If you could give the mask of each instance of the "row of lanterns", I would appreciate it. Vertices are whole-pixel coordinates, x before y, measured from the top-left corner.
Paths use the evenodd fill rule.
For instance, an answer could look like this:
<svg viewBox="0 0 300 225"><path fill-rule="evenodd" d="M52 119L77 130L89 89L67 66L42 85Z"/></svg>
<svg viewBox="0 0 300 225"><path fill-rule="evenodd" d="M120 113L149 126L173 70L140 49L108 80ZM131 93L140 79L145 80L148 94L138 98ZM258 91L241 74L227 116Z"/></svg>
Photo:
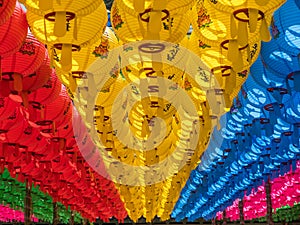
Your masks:
<svg viewBox="0 0 300 225"><path fill-rule="evenodd" d="M13 222L12 220L16 221L20 219L23 220L18 222L24 222L24 212L26 207L24 203L24 198L26 190L26 183L21 183L12 178L7 169L1 174L0 181L0 189L1 195L0 202L6 206L4 206L6 210L1 216L5 216L0 221L10 220L6 222ZM40 191L38 187L31 187L30 192L31 203L30 206L32 209L32 222L38 222L40 221L52 223L53 219L54 212L53 199L48 195ZM71 217L71 210L60 203L56 203L57 205L57 212L59 221L66 224ZM80 213L74 213L74 222L79 223L83 220L79 214ZM17 214L12 213L10 214L5 214L9 211L13 212L14 210Z"/></svg>
<svg viewBox="0 0 300 225"><path fill-rule="evenodd" d="M214 129L208 148L201 158L201 162L191 175L172 214L178 221L186 217L191 220L201 217L208 219L215 217L217 211L223 211L226 207L231 205L234 199L243 197L244 190L249 194L253 187L259 186L264 179L265 182L289 171L291 166L296 170L296 161L299 157L298 113L299 95L297 84L299 65L297 57L299 53L298 36L296 32L286 35L291 27L297 27L299 21L290 19L289 15L292 11L299 18L299 10L294 0L289 0L279 9L275 12L272 21L271 29L273 40L268 43L262 43L262 48L260 56L250 69L250 74L233 104L229 113L221 117L221 129ZM282 21L289 21L283 26Z"/></svg>
<svg viewBox="0 0 300 225"><path fill-rule="evenodd" d="M96 173L85 161L83 157L90 157L97 161L97 152L92 151L95 147L88 134L86 129L73 105L66 89L56 75L56 71L51 68L53 55L48 56L48 52L44 45L36 39L38 35L31 25L29 30L25 14L19 2L15 2L15 8L10 18L1 25L1 67L0 95L1 99L0 116L1 143L0 154L0 167L2 172L4 167L8 168L12 176L23 182L27 180L29 184L33 183L40 186L41 190L50 194L55 201L59 201L75 210L79 211L83 217L93 220L99 217L106 221L113 216L122 221L127 215L119 195L112 182ZM53 15L46 9L49 5L40 3L39 7L50 13L50 20L57 16L55 26L57 30L53 33L59 36L60 27L63 22L59 19L61 15ZM28 21L33 12L43 12L43 10L35 10L34 2L29 1L24 3L29 10L27 14ZM79 149L77 143L84 143L85 149ZM81 21L79 17L76 21L79 30ZM105 8L104 3L97 3L101 9ZM53 7L58 6L55 0ZM50 47L52 42L46 42ZM64 46L70 43L60 43ZM79 127L74 128L74 122ZM101 161L96 165L101 167ZM87 191L90 195L82 194ZM66 56L70 55L67 50ZM46 26L49 32L50 27ZM74 5L78 8L82 6Z"/></svg>
<svg viewBox="0 0 300 225"><path fill-rule="evenodd" d="M18 2L19 13L15 22L20 23L14 31L9 24L5 30L12 30L11 38L4 34L3 46L11 48L1 52L2 82L1 94L9 107L21 109L15 112L23 123L3 123L6 133L3 142L15 143L24 137L13 137L14 132L28 125L38 131L36 137L41 135L43 140L51 141L48 148L41 147L46 143L31 148L32 140L26 139L22 144L38 152L50 162L60 164L69 158L65 154L66 149L73 153L72 164L64 169L66 174L79 172L77 168L84 168L87 164L79 163L75 156L81 153L83 157L97 173L105 173L104 167L108 168L110 178L115 182L130 217L135 221L143 215L149 223L157 214L163 220L168 219L191 170L195 168L202 153L207 147L212 127L216 124L220 126L222 122L221 116L230 106L240 87L246 79L249 68L258 56L262 40L269 41L270 37L268 29L273 13L284 1L271 2L250 0L232 5L231 1L203 1L183 0L161 1L115 0L111 10L111 22L113 31L106 27L107 19L106 9L103 1L44 1L22 0L27 10L28 32L27 22ZM73 136L71 117L77 116L68 95L72 98L92 140L84 141L87 134L83 132L76 140ZM97 189L98 181L103 179L95 173L89 174L82 172L80 176L81 180L87 175L93 190ZM125 218L126 213L118 200L113 205L107 196L107 204L120 209L115 216L119 219ZM201 58L205 63L198 68L197 73L190 72L192 65L199 65L193 54ZM116 200L118 195L109 182L102 182L109 185L109 192ZM114 213L111 209L100 213L105 220ZM68 200L64 199L62 203L74 205L73 201L81 201L81 197ZM189 39L186 35L191 23L193 27L193 32ZM37 163L47 171L47 164L43 160ZM76 186L78 176L74 176L69 182ZM3 120L11 115L5 115L9 110L2 110ZM96 163L100 153L104 163ZM224 109L220 109L223 96L225 100ZM208 77L213 76L217 82L213 83ZM151 132L157 134L156 139L151 138ZM67 86L66 90L60 86L60 82ZM56 152L53 145L57 145L60 152ZM29 174L36 179L38 174L31 174L28 169ZM51 196L57 196L50 187ZM53 180L59 180L57 176L53 176ZM92 213L93 206L87 210ZM197 76L203 81L198 83ZM39 76L39 72L48 76ZM209 148L206 157L211 153ZM124 109L116 109L116 105ZM122 136L126 143L121 141ZM191 77L196 74L196 79ZM47 51L43 44L47 45ZM163 123L156 119L162 119Z"/></svg>
<svg viewBox="0 0 300 225"><path fill-rule="evenodd" d="M111 22L114 34L109 28L96 30L101 24L94 25L88 18L98 18L98 21L107 21L100 11L79 17L80 10L74 15L70 14L66 8L58 8L64 12L63 16L55 13L55 21L49 21L49 12L57 11L55 3L41 15L35 10L43 5L36 6L30 1L23 1L28 9L27 18L35 36L51 48L51 58L60 79L68 87L68 91L74 102L98 148L106 157L104 161L119 190L131 218L135 221L143 215L149 223L156 214L164 220L168 218L190 171L195 167L199 157L207 145L212 124L211 119L212 115L211 111L219 117L225 111L218 112L218 105L208 106L206 98L206 93L186 72L188 65L194 63L192 58L184 68L176 68L174 61L180 63L186 56L182 48L195 48L198 56L205 58L210 70L221 69L230 67L229 71L236 71L231 79L227 79L221 88L225 88L226 96L226 109L230 106L232 100L239 87L245 80L247 74L246 70L256 58L260 49L260 40L269 40L267 27L268 21L267 12L271 15L274 10L280 6L282 2L273 5L265 3L261 13L256 7L250 14L252 36L238 37L233 30L235 20L231 25L231 37L225 28L219 29L226 33L225 37L221 37L217 40L208 41L206 36L218 21L200 27L195 21L202 23L200 16L204 16L196 10L205 11L210 7L211 18L217 21L217 14L222 7L217 7L208 2L195 2L191 0L181 1L132 1L118 0L111 7ZM184 127L180 113L173 102L176 97L183 103L184 96L178 96L178 87L174 92L163 93L167 85L159 78L165 78L178 85L186 91L197 114L184 117L189 123ZM151 132L155 132L154 117L162 118L167 128L165 136L158 147L145 151L145 144L141 145L137 139L148 140ZM194 143L196 147L192 147L185 137L191 135L190 131L201 133L199 140ZM185 154L189 154L186 149L197 149L183 167L181 161ZM99 42L91 41L81 44L75 41L81 37L91 40L96 31ZM197 49L199 38L211 48L205 52ZM153 49L153 39L157 42L168 42L174 45L158 45L158 54ZM203 124L198 128L200 123L192 125L189 121L194 121L196 115L203 117ZM192 22L195 31L189 41L186 35ZM209 63L216 50L220 56L216 61L217 65ZM119 140L120 136L124 136L126 141L133 143L138 147L131 147ZM67 18L67 31L63 31L62 21L58 18ZM239 22L237 30L248 29L245 22ZM128 123L118 127L114 122L123 119ZM124 106L123 112L116 111L115 104ZM158 86L157 95L153 95L153 83ZM153 169L146 173L144 167L151 165ZM234 8L238 11L246 6L242 4ZM119 92L125 96L121 101L118 97ZM207 33L201 36L197 30L202 30ZM184 109L185 116L192 113L188 110ZM235 10L226 13L235 16ZM163 129L159 133L159 137L164 136ZM89 24L79 29L79 24ZM247 9L237 14L248 13ZM141 51L136 55L136 46ZM234 85L236 78L240 84ZM259 35L260 39L251 40ZM206 89L212 89L210 83ZM217 78L219 83L224 78ZM156 62L162 60L169 63ZM157 107L152 105L158 101ZM151 191L156 195L148 195ZM149 90L143 94L143 89ZM163 162L163 167L157 167ZM86 38L87 33L92 37ZM185 47L178 47L178 43Z"/></svg>
<svg viewBox="0 0 300 225"><path fill-rule="evenodd" d="M271 183L271 205L274 212L273 216L275 221L278 211L280 214L280 209L285 206L289 206L291 208L297 205L299 201L299 161L297 164L297 168L294 172L290 171L283 176L274 179ZM264 186L260 186L255 189L256 191L251 193L250 195L245 195L241 200L237 199L233 204L226 209L226 217L232 221L240 220L240 214L241 212L245 220L252 220L258 218L263 217L267 215L266 193ZM281 213L280 217L281 221L291 221L295 218L289 218L294 216L294 214L289 214L291 215ZM239 202L243 200L243 209L240 213L239 207ZM223 218L223 213L219 212L216 218L219 220Z"/></svg>

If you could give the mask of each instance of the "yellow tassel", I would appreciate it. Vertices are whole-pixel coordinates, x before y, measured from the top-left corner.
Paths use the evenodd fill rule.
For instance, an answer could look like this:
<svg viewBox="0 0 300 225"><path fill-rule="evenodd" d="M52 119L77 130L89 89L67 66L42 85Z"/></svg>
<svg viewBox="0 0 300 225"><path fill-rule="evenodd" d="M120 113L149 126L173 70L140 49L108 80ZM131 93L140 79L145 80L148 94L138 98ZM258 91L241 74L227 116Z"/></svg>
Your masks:
<svg viewBox="0 0 300 225"><path fill-rule="evenodd" d="M230 76L228 76L226 77L225 90L226 93L232 93L232 92L236 86L236 74L232 69L231 72Z"/></svg>
<svg viewBox="0 0 300 225"><path fill-rule="evenodd" d="M231 100L230 99L230 94L226 93L224 93L223 97L224 95L225 110L227 113L229 111L232 104Z"/></svg>
<svg viewBox="0 0 300 225"><path fill-rule="evenodd" d="M241 46L246 46L248 43L248 34L247 23L240 21L238 23L238 36L237 41L238 39L238 44Z"/></svg>
<svg viewBox="0 0 300 225"><path fill-rule="evenodd" d="M138 13L141 13L145 11L145 0L134 0L133 3L134 10Z"/></svg>
<svg viewBox="0 0 300 225"><path fill-rule="evenodd" d="M146 39L146 32L143 25L143 21L142 21L140 16L138 17L139 29L144 39L145 37Z"/></svg>
<svg viewBox="0 0 300 225"><path fill-rule="evenodd" d="M232 67L234 71L239 71L243 70L244 66L243 57L241 51L239 50L237 55L236 56L235 61L234 59Z"/></svg>
<svg viewBox="0 0 300 225"><path fill-rule="evenodd" d="M216 79L218 83L217 86L222 87L223 85L223 79L224 79L222 75L222 74L217 73L219 74L214 73Z"/></svg>
<svg viewBox="0 0 300 225"><path fill-rule="evenodd" d="M55 17L54 32L53 30L54 35L58 37L62 37L65 36L66 32L66 13L65 11L63 12L60 11L55 13Z"/></svg>
<svg viewBox="0 0 300 225"><path fill-rule="evenodd" d="M107 139L107 134L108 130L107 132L107 127L104 123L103 125L102 139L102 141L105 143Z"/></svg>
<svg viewBox="0 0 300 225"><path fill-rule="evenodd" d="M260 30L260 34L261 40L265 42L269 42L271 40L271 36L268 28L267 22L265 18L263 18L261 24Z"/></svg>
<svg viewBox="0 0 300 225"><path fill-rule="evenodd" d="M239 50L238 48L238 44L237 40L229 40L228 49L227 57L228 59L229 60L233 62L238 54Z"/></svg>
<svg viewBox="0 0 300 225"><path fill-rule="evenodd" d="M14 73L14 89L19 92L21 92L23 89L22 78L23 78L21 74L17 73Z"/></svg>
<svg viewBox="0 0 300 225"><path fill-rule="evenodd" d="M164 102L163 98L158 98L158 106L159 106L157 110L157 116L161 118L165 117L164 116L164 110L163 112L164 108Z"/></svg>
<svg viewBox="0 0 300 225"><path fill-rule="evenodd" d="M217 114L219 111L219 106L217 101L216 100L216 96L214 90L210 90L208 91L207 92L207 98L209 102L210 106L210 113L209 113L210 115Z"/></svg>
<svg viewBox="0 0 300 225"><path fill-rule="evenodd" d="M49 10L53 8L53 0L40 0L39 3L38 7L39 7L40 10L45 11Z"/></svg>
<svg viewBox="0 0 300 225"><path fill-rule="evenodd" d="M259 14L258 13L258 9L250 8L248 9L249 17L249 27L250 33L254 33L256 31L258 18Z"/></svg>
<svg viewBox="0 0 300 225"><path fill-rule="evenodd" d="M238 33L236 23L235 18L233 14L231 14L230 29L231 38L235 38L236 37Z"/></svg>
<svg viewBox="0 0 300 225"><path fill-rule="evenodd" d="M61 64L62 68L65 72L69 72L72 68L72 45L70 44L63 44L62 47L61 60Z"/></svg>
<svg viewBox="0 0 300 225"><path fill-rule="evenodd" d="M74 25L73 36L74 40L77 40L78 36L78 22L77 17L76 15L74 21Z"/></svg>
<svg viewBox="0 0 300 225"><path fill-rule="evenodd" d="M73 94L76 90L77 86L76 80L73 76L71 72L69 74L69 88Z"/></svg>
<svg viewBox="0 0 300 225"><path fill-rule="evenodd" d="M162 27L161 24L162 12L160 11L151 11L153 12L149 12L149 17L148 30L150 34L156 34L160 32Z"/></svg>
<svg viewBox="0 0 300 225"><path fill-rule="evenodd" d="M148 136L148 135L150 132L149 126L148 122L146 118L145 117L142 123L142 129L141 136L144 137Z"/></svg>
<svg viewBox="0 0 300 225"><path fill-rule="evenodd" d="M99 109L99 113L100 119L99 119L101 123L104 123L104 107L99 107L98 111Z"/></svg>

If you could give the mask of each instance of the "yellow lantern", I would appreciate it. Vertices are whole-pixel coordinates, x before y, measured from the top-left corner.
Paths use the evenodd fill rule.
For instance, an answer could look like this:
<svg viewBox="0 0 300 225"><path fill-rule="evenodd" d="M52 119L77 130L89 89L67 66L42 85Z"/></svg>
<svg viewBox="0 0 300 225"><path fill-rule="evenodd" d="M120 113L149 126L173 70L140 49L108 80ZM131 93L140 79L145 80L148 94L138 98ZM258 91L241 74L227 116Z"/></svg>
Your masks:
<svg viewBox="0 0 300 225"><path fill-rule="evenodd" d="M53 34L58 37L62 37L65 36L67 31L65 27L70 25L70 21L75 21L75 27L77 24L77 19L81 17L86 16L97 10L100 4L104 5L103 0L98 1L90 0L81 1L81 0L76 1L70 0L59 1L55 0L20 0L21 3L23 3L28 11L39 16L40 17L44 18L45 22L50 21L54 23Z"/></svg>
<svg viewBox="0 0 300 225"><path fill-rule="evenodd" d="M231 20L230 24L231 30L237 30L231 34L235 35L241 40L245 34L240 33L246 31L248 26L250 33L255 33L259 29L260 34L262 41L269 41L271 38L268 28L270 24L270 20L268 17L272 16L275 10L277 10L286 0L271 1L261 0L236 0L232 1L224 0L219 1L211 1L208 3L221 12L226 12L231 14ZM259 25L259 20L261 22Z"/></svg>
<svg viewBox="0 0 300 225"><path fill-rule="evenodd" d="M146 11L141 14L136 13L135 15L130 14L125 11L121 5L123 2L114 1L111 11L111 23L114 30L117 36L125 43L143 40L145 39L150 40L161 40L176 43L180 41L184 38L190 27L189 14L190 16L190 9L184 14L172 14L167 11L169 13L163 13L159 12L159 18L155 25L151 24L150 16L151 12Z"/></svg>
<svg viewBox="0 0 300 225"><path fill-rule="evenodd" d="M62 69L65 71L70 71L72 68L72 52L80 51L80 49L88 46L94 43L100 39L104 31L107 20L107 14L105 4L102 2L98 3L98 7L92 13L74 20L73 17L67 17L68 22L57 25L56 20L58 15L53 14L57 16L54 18L52 14L47 17L36 14L29 10L27 13L27 18L32 32L38 40L50 46L58 51L61 51L61 57L60 61ZM57 35L56 29L62 31L63 34ZM54 57L54 51L51 57ZM62 17L66 17L65 13Z"/></svg>
<svg viewBox="0 0 300 225"><path fill-rule="evenodd" d="M255 32L258 27L258 20L262 20L261 25L262 27L260 31L266 33L264 34L261 33L262 36L267 35L269 22L266 21L266 14L272 15L276 9L277 9L287 1L285 0L277 0L273 1L265 0L219 0L213 1L209 1L207 2L220 12L226 12L231 14L231 28L236 27L238 32L240 28L241 29L245 28L241 28L248 25L251 33ZM267 38L269 36L264 36Z"/></svg>
<svg viewBox="0 0 300 225"><path fill-rule="evenodd" d="M93 44L86 47L80 49L80 51L73 52L72 57L72 66L71 71L65 71L61 64L61 52L53 48L54 56L53 64L56 69L57 74L60 79L64 85L68 87L73 95L77 87L77 83L82 81L82 79L87 79L88 77L87 73L93 73L94 82L97 87L101 81L105 74L110 74L110 77L102 87L105 89L112 85L119 75L119 53L117 48L119 44L118 40L111 29L107 27L104 32L99 41ZM90 75L88 79L92 79Z"/></svg>
<svg viewBox="0 0 300 225"><path fill-rule="evenodd" d="M249 48L245 49L242 53L243 65L239 70L236 70L236 66L231 61L227 59L226 55L217 47L204 44L193 32L190 39L190 48L201 58L202 62L206 64L211 70L216 79L219 84L219 88L224 90L224 92L227 96L228 106L230 107L232 101L234 97L233 92L236 88L241 86L247 78L248 73L251 66L256 60L260 52L261 44L259 40L248 44Z"/></svg>
<svg viewBox="0 0 300 225"><path fill-rule="evenodd" d="M265 27L264 23L270 24L272 12L267 13L262 16L258 18L257 27L259 27L263 30L255 29L254 31L250 29L245 21L241 22L241 24L238 29L231 25L231 14L229 13L217 11L208 1L203 2L199 1L193 8L193 19L192 23L194 30L194 32L198 35L202 42L210 46L215 46L220 48L220 51L226 51L228 56L227 57L234 65L241 67L242 63L241 51L248 48L249 44L256 40L257 41L262 40L267 42L270 38L270 34L268 30L268 26Z"/></svg>

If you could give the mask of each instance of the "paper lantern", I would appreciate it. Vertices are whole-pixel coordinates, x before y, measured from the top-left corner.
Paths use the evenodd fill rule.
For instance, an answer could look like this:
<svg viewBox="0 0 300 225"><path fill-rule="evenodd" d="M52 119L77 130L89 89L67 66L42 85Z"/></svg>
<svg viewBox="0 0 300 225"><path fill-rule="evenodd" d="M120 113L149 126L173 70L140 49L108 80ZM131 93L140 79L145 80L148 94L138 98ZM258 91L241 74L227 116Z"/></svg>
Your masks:
<svg viewBox="0 0 300 225"><path fill-rule="evenodd" d="M20 129L20 127L22 127L24 121L24 117L23 116L20 112L19 108L15 108L14 110L10 112L10 116L7 119L3 120L0 121L0 142L6 142L7 140L7 134L15 136L15 137L19 135L16 131Z"/></svg>
<svg viewBox="0 0 300 225"><path fill-rule="evenodd" d="M63 12L67 14L68 16L72 16L73 18L72 19L79 17L85 16L91 13L95 10L96 10L100 3L103 4L105 3L102 1L97 1L97 2L90 0L86 1L76 2L76 3L70 0L69 1L59 2L52 0L45 2L41 0L37 1L33 0L21 0L20 2L24 4L29 11L31 11L36 14L42 16L54 17L54 21L55 19L60 20L59 15L56 15L56 12ZM57 23L62 22L64 21L60 21ZM55 17L57 16L58 18Z"/></svg>
<svg viewBox="0 0 300 225"><path fill-rule="evenodd" d="M181 41L184 37L189 29L190 25L189 19L190 11L187 11L183 14L173 14L168 11L168 5L164 6L162 12L158 12L153 14L156 19L150 21L149 16L152 13L150 9L146 10L140 14L136 13L133 15L124 10L122 4L126 3L119 1L114 1L111 11L111 23L114 30L117 36L125 43L135 41L139 41L144 39L151 40L161 40L175 43Z"/></svg>
<svg viewBox="0 0 300 225"><path fill-rule="evenodd" d="M298 39L299 35L299 26L300 26L298 18L299 18L299 8L296 6L299 5L299 1L295 0L296 1L288 1L274 13L270 29L274 41L290 55L299 55L299 49L300 43ZM295 17L291 17L292 14L295 14Z"/></svg>
<svg viewBox="0 0 300 225"><path fill-rule="evenodd" d="M4 24L8 19L9 21L9 19L13 13L16 5L16 0L11 0L13 1L2 1L0 5L0 25Z"/></svg>
<svg viewBox="0 0 300 225"><path fill-rule="evenodd" d="M37 106L44 105L51 103L57 99L61 91L62 85L59 79L57 78L56 73L54 69L52 69L52 72L50 77L45 85L38 89L28 95L28 100L30 104L39 105Z"/></svg>
<svg viewBox="0 0 300 225"><path fill-rule="evenodd" d="M48 14L48 17L40 16L30 11L27 12L27 16L28 22L32 29L32 33L36 36L37 39L46 44L49 45L49 49L51 49L51 53L52 59L55 59L57 54L62 56L61 65L64 70L68 71L72 69L72 52L76 51L80 51L81 48L86 47L94 43L100 39L106 24L107 18L106 8L103 2L97 1L97 9L90 14L86 15L86 16L75 19L74 14L71 13L68 17L73 19L68 21L67 26L65 20L60 25L60 22L55 23L56 20L53 20L53 13ZM63 18L67 16L63 12L58 15ZM60 35L56 34L57 30L64 33Z"/></svg>
<svg viewBox="0 0 300 225"><path fill-rule="evenodd" d="M230 25L231 35L233 39L237 34L238 41L243 43L243 39L246 40L249 33L254 33L258 31L263 41L270 41L270 35L268 32L268 28L269 22L266 15L272 15L276 9L286 2L283 0L273 2L265 1L250 0L234 1L222 0L220 1L211 1L207 2L214 8L217 9L221 14L226 12L232 14L227 18L230 19ZM247 30L247 26L249 24L249 32ZM240 33L244 31L246 33Z"/></svg>
<svg viewBox="0 0 300 225"><path fill-rule="evenodd" d="M96 87L101 83L102 79L106 73L109 73L111 77L102 88L108 88L112 83L118 77L119 73L119 49L115 49L119 46L119 42L117 38L110 28L107 27L104 32L99 41L94 44L81 49L79 52L74 52L72 55L72 67L71 71L64 71L61 65L61 55L57 54L54 60L54 65L56 69L57 75L61 81L65 86L69 87L71 93L75 93L77 86L77 82L81 82L82 79L91 79L93 78L87 74L89 73L93 73L94 82Z"/></svg>
<svg viewBox="0 0 300 225"><path fill-rule="evenodd" d="M8 5L12 4L12 5L14 9L12 16L5 23L1 24L0 29L1 27L0 38L1 41L0 46L0 57L3 58L7 57L17 52L23 43L26 37L28 29L28 27L26 19L26 15L18 2L12 1L4 1L4 3L3 4ZM1 11L0 13L0 18L1 16ZM0 10L2 9L0 6Z"/></svg>
<svg viewBox="0 0 300 225"><path fill-rule="evenodd" d="M226 53L221 49L217 47L211 46L204 44L193 32L190 38L191 43L190 47L201 59L211 70L215 78L218 83L219 88L224 89L224 91L227 96L225 96L225 104L231 105L232 100L236 97L242 84L246 81L250 67L257 58L259 54L260 50L260 41L254 42L250 44L247 50L242 51L243 66L241 68L237 68L237 65L227 59Z"/></svg>
<svg viewBox="0 0 300 225"><path fill-rule="evenodd" d="M12 55L3 59L2 62L2 78L5 82L5 80L14 80L14 90L19 91L23 91L22 82L23 77L26 77L35 72L42 64L45 57L46 49L44 45L36 40L36 38L30 33L28 33L27 37L23 44L19 50L19 51Z"/></svg>
<svg viewBox="0 0 300 225"><path fill-rule="evenodd" d="M231 61L235 68L235 70L240 70L243 66L243 61L241 56L242 52L248 51L248 54L250 54L250 47L255 43L259 43L261 38L255 33L252 34L247 38L242 41L231 35L229 27L230 20L230 16L223 13L218 14L207 1L203 3L194 6L193 11L195 18L192 23L195 33L203 43L202 45L216 46L222 52L226 55L228 60ZM268 24L270 24L271 18L271 14L267 14L265 18ZM238 33L246 34L248 29L246 25L245 30Z"/></svg>
<svg viewBox="0 0 300 225"><path fill-rule="evenodd" d="M60 128L70 121L72 116L72 104L66 92L65 88L62 88L61 92L55 101L46 105L38 104L33 103L35 102L30 102L29 98L29 105L28 110L29 120L33 127L39 127L42 133L51 133L55 134L56 129Z"/></svg>
<svg viewBox="0 0 300 225"><path fill-rule="evenodd" d="M0 97L0 120L4 120L8 118L11 114L15 108L19 106L19 104L7 97Z"/></svg>
<svg viewBox="0 0 300 225"><path fill-rule="evenodd" d="M16 92L14 85L14 80L12 79L3 81L1 82L6 83L11 91L10 98L17 102L23 102L23 104L26 108L28 105L28 94L42 87L49 79L52 72L52 70L50 67L50 60L47 53L46 53L44 61L41 66L37 69L35 73L28 75L30 76L23 77L22 82L22 89L23 89L20 93Z"/></svg>

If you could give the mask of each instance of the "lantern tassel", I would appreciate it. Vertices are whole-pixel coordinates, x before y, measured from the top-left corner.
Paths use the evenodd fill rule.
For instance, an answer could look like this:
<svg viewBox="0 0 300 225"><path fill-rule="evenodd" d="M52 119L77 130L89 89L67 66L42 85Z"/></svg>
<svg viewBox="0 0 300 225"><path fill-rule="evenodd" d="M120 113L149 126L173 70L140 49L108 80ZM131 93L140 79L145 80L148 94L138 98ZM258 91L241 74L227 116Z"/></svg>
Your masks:
<svg viewBox="0 0 300 225"><path fill-rule="evenodd" d="M66 146L66 142L65 138L60 138L59 141L59 150L65 150Z"/></svg>
<svg viewBox="0 0 300 225"><path fill-rule="evenodd" d="M73 36L74 40L77 40L78 36L78 22L77 17L76 15L74 21L74 25Z"/></svg>
<svg viewBox="0 0 300 225"><path fill-rule="evenodd" d="M155 40L153 36L150 34L158 34L161 30L162 26L161 25L162 12L160 11L153 11L149 13L150 17L149 15L148 34L149 34L148 38L151 40Z"/></svg>
<svg viewBox="0 0 300 225"><path fill-rule="evenodd" d="M14 89L19 92L21 92L23 89L22 79L22 75L18 73L14 73Z"/></svg>
<svg viewBox="0 0 300 225"><path fill-rule="evenodd" d="M69 74L69 88L73 94L76 90L77 86L76 80L73 76L71 72Z"/></svg>
<svg viewBox="0 0 300 225"><path fill-rule="evenodd" d="M249 17L249 23L250 33L254 33L256 31L258 18L258 9L250 8L248 9Z"/></svg>
<svg viewBox="0 0 300 225"><path fill-rule="evenodd" d="M261 40L265 42L269 42L271 39L271 35L269 31L267 22L265 18L263 18L261 23L260 32Z"/></svg>
<svg viewBox="0 0 300 225"><path fill-rule="evenodd" d="M24 107L27 108L28 108L29 104L28 99L28 91L22 91L21 94L22 99Z"/></svg>
<svg viewBox="0 0 300 225"><path fill-rule="evenodd" d="M231 14L230 29L231 38L235 38L236 37L238 33L236 23L235 18L233 14Z"/></svg>
<svg viewBox="0 0 300 225"><path fill-rule="evenodd" d="M66 12L64 11L60 11L55 13L55 17L54 32L53 30L54 35L58 37L62 37L65 36L66 32Z"/></svg>
<svg viewBox="0 0 300 225"><path fill-rule="evenodd" d="M241 46L246 46L248 43L248 34L247 23L243 22L244 21L239 21L238 24L238 36L237 41L238 39L238 44Z"/></svg>
<svg viewBox="0 0 300 225"><path fill-rule="evenodd" d="M69 72L72 68L72 45L70 44L63 44L62 46L61 61L61 65L63 70L67 72Z"/></svg>
<svg viewBox="0 0 300 225"><path fill-rule="evenodd" d="M144 28L143 23L141 19L141 16L138 17L139 29L144 39L146 36L146 32Z"/></svg>

